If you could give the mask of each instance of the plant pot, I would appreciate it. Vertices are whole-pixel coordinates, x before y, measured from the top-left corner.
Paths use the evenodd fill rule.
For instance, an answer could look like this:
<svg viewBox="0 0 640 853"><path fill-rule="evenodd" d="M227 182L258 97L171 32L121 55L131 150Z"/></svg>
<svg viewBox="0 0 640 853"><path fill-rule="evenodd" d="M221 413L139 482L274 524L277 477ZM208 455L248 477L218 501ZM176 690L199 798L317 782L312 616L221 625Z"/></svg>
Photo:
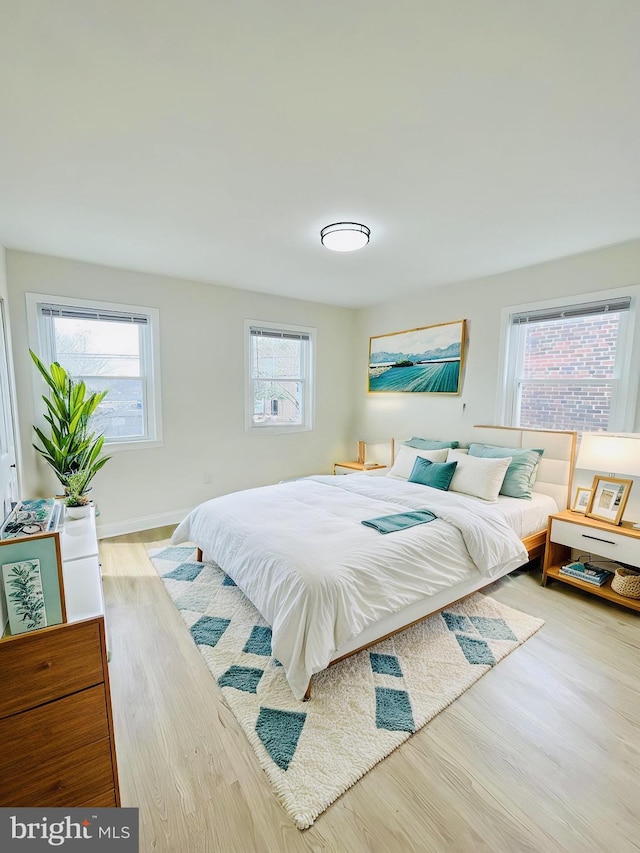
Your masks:
<svg viewBox="0 0 640 853"><path fill-rule="evenodd" d="M70 507L72 506L66 506L66 517L70 519L78 519L86 517L90 514L90 504L79 506Z"/></svg>

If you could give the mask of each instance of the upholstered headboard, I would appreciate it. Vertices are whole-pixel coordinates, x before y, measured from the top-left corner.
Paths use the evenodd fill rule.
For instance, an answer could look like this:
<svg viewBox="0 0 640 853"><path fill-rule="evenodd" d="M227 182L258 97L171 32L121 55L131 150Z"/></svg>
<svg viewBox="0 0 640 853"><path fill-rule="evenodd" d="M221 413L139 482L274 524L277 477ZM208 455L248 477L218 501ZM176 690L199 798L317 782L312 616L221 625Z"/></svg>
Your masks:
<svg viewBox="0 0 640 853"><path fill-rule="evenodd" d="M560 510L567 508L571 503L571 493L577 436L576 432L481 425L473 426L474 434L466 441L460 441L461 449L474 442L517 448L541 448L544 452L540 460L534 491L549 495L554 498ZM392 461L395 457L395 447L401 439L394 439L392 443Z"/></svg>
<svg viewBox="0 0 640 853"><path fill-rule="evenodd" d="M487 444L494 444L517 448L542 448L544 452L540 460L538 472L533 490L549 495L555 499L560 510L567 508L571 502L571 493L576 447L577 433L573 431L556 431L479 425L473 428L479 431L478 441Z"/></svg>

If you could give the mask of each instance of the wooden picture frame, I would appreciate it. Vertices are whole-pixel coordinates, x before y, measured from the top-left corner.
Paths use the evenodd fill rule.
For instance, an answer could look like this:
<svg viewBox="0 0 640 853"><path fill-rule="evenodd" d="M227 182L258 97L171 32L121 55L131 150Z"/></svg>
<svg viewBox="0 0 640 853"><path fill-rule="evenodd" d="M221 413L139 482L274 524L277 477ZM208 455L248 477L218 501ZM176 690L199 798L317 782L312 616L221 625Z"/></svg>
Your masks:
<svg viewBox="0 0 640 853"><path fill-rule="evenodd" d="M25 537L9 539L0 541L0 589L6 613L10 614L12 610L10 597L12 593L8 578L15 578L20 571L31 571L38 594L42 596L47 623L34 628L26 628L24 632L63 623L67 621L59 532L49 532ZM9 623L7 634L13 635Z"/></svg>
<svg viewBox="0 0 640 853"><path fill-rule="evenodd" d="M586 517L589 517L616 525L620 524L634 480L595 475L590 498L585 513Z"/></svg>
<svg viewBox="0 0 640 853"><path fill-rule="evenodd" d="M436 393L446 395L456 395L461 393L466 337L466 319L370 337L368 372L368 390L375 393L390 392Z"/></svg>
<svg viewBox="0 0 640 853"><path fill-rule="evenodd" d="M571 508L573 512L577 512L585 514L588 506L592 491L592 488L582 487L577 487L572 507Z"/></svg>

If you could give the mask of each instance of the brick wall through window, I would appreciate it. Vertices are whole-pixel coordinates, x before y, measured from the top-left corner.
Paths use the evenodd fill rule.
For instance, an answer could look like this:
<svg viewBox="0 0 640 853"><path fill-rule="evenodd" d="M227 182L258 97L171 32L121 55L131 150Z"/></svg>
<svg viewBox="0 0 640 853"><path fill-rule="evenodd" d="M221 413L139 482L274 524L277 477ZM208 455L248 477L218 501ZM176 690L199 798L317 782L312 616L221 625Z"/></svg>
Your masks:
<svg viewBox="0 0 640 853"><path fill-rule="evenodd" d="M590 316L530 323L525 328L524 357L520 391L520 426L594 431L608 428L620 318L619 311Z"/></svg>

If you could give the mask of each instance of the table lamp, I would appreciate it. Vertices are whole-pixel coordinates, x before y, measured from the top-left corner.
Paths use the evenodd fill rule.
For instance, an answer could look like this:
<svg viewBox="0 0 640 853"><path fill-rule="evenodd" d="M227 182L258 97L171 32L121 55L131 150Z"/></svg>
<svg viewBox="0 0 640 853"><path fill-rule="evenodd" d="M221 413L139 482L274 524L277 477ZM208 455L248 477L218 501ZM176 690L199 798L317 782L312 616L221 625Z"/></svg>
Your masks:
<svg viewBox="0 0 640 853"><path fill-rule="evenodd" d="M640 477L640 434L624 433L597 432L593 433L585 432L582 436L575 466L577 468L603 472L607 472L610 476L627 477Z"/></svg>

